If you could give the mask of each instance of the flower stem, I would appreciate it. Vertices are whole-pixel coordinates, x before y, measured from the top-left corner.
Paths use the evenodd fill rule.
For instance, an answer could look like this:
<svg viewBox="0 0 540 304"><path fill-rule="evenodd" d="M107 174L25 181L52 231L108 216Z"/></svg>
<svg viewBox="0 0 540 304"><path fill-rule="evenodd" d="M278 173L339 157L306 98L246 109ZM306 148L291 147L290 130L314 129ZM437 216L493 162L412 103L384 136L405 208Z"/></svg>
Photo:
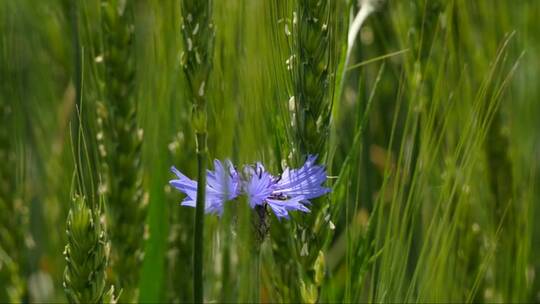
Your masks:
<svg viewBox="0 0 540 304"><path fill-rule="evenodd" d="M192 119L192 126L195 131L197 144L198 176L194 238L193 259L194 271L193 276L194 302L203 303L203 259L204 255L203 248L206 175L207 148L206 143L207 137L206 96L207 80L212 67L214 35L214 27L212 23L212 0L181 0L182 20L182 35L184 43L184 50L182 58L182 64L193 106Z"/></svg>
<svg viewBox="0 0 540 304"><path fill-rule="evenodd" d="M252 275L252 285L253 283L251 298L253 302L259 303L261 302L260 295L260 265L261 247L268 233L269 226L267 220L266 213L266 209L262 206L255 206L255 212L254 224L253 226L255 231L252 235L253 247L251 260L253 272Z"/></svg>
<svg viewBox="0 0 540 304"><path fill-rule="evenodd" d="M194 284L194 303L203 303L203 265L204 249L203 251L204 222L205 197L206 179L207 156L206 139L207 135L206 132L196 133L197 141L197 149L198 171L196 209L195 222L193 260L194 268L193 276Z"/></svg>
<svg viewBox="0 0 540 304"><path fill-rule="evenodd" d="M260 292L260 274L261 276L260 269L260 244L257 244L257 247L255 251L254 249L252 260L254 272L253 275L253 292L252 297L254 303L261 303Z"/></svg>

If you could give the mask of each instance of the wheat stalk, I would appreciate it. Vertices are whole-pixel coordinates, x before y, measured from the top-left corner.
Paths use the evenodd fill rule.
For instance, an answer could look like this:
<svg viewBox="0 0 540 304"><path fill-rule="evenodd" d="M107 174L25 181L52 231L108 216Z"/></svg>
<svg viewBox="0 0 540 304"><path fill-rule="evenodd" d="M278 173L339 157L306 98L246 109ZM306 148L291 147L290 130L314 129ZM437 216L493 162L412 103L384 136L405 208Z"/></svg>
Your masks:
<svg viewBox="0 0 540 304"><path fill-rule="evenodd" d="M347 69L350 57L352 51L358 35L362 26L369 16L384 4L384 0L361 0L357 2L359 2L360 8L349 26L347 41L347 50L344 65Z"/></svg>
<svg viewBox="0 0 540 304"><path fill-rule="evenodd" d="M293 128L297 149L296 158L292 161L301 162L309 154L321 155L319 159L323 161L326 154L333 100L336 83L336 73L341 51L340 43L345 41L345 37L338 37L338 16L340 7L337 1L323 0L297 0L291 23L293 28L291 41L292 55L288 61L289 68L292 72L292 87L293 97L290 102L290 107L293 113ZM297 294L303 302L317 302L325 268L324 255L321 250L324 245L324 240L329 230L328 225L322 225L327 216L328 200L320 199L313 203L311 215L297 229L296 245L293 249L301 259L298 271L299 276L297 280L300 285Z"/></svg>
<svg viewBox="0 0 540 304"><path fill-rule="evenodd" d="M103 0L101 4L103 38L104 86L104 102L99 103L97 112L99 132L97 138L104 182L100 190L105 193L110 237L112 245L111 258L111 280L123 293L123 301L136 303L138 296L139 269L142 263L145 229L145 219L147 212L147 204L142 187L141 150L143 132L137 125L137 104L134 91L135 77L134 32L134 1Z"/></svg>
<svg viewBox="0 0 540 304"><path fill-rule="evenodd" d="M203 262L204 250L203 245L204 213L207 158L207 147L206 143L207 137L206 91L208 78L212 65L214 37L214 27L212 21L212 0L181 0L182 26L181 30L184 44L184 52L182 58L182 66L187 79L189 91L193 107L192 116L192 126L195 131L198 169L198 180L195 224L194 235L193 259L194 269L194 300L199 303L203 301Z"/></svg>

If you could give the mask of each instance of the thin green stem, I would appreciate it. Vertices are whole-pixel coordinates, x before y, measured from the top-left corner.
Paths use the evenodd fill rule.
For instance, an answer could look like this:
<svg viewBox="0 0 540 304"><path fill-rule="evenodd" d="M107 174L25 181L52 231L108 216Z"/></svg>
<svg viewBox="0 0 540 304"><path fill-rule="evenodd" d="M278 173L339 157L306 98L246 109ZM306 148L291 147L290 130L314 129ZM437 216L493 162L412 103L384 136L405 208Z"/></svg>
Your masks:
<svg viewBox="0 0 540 304"><path fill-rule="evenodd" d="M260 280L260 275L261 277L260 268L261 246L265 239L269 228L267 220L266 212L265 208L261 206L257 206L255 209L253 226L254 230L252 236L253 247L251 259L252 278L251 281L252 285L251 296L251 301L256 302L260 302L260 287L261 289Z"/></svg>
<svg viewBox="0 0 540 304"><path fill-rule="evenodd" d="M196 133L197 139L197 151L198 169L196 209L194 237L194 247L193 256L194 270L193 275L194 285L194 303L203 303L203 278L204 236L204 220L205 198L206 179L207 157L206 139L207 135L206 132Z"/></svg>
<svg viewBox="0 0 540 304"><path fill-rule="evenodd" d="M72 36L72 45L74 70L72 76L74 80L75 94L75 112L73 116L73 122L71 125L73 134L75 137L73 148L75 149L75 155L80 156L81 154L79 150L80 146L77 144L79 141L79 130L81 123L80 118L80 114L82 103L81 104L82 98L82 56L79 33L79 5L78 1L72 1L70 5L70 17ZM82 166L76 166L77 174L77 178L83 178ZM78 180L79 184L83 186L82 180Z"/></svg>
<svg viewBox="0 0 540 304"><path fill-rule="evenodd" d="M193 276L194 302L203 303L203 290L204 224L207 148L206 142L207 138L206 95L206 84L212 66L214 33L214 27L211 20L212 12L212 1L184 0L180 2L182 11L182 35L184 43L183 69L186 76L193 106L192 119L192 126L195 131L197 148L198 170L198 177L194 239L193 257L194 271Z"/></svg>
<svg viewBox="0 0 540 304"><path fill-rule="evenodd" d="M257 246L256 250L254 250L252 259L253 267L253 283L252 298L254 303L259 303L261 302L260 293L260 274L261 276L260 269L260 244L255 245Z"/></svg>

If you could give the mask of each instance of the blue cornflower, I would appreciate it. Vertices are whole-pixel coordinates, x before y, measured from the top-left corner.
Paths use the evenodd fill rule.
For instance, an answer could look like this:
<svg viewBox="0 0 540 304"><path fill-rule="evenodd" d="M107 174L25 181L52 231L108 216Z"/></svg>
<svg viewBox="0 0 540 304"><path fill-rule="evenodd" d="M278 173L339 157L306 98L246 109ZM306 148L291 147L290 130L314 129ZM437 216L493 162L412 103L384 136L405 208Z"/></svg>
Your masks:
<svg viewBox="0 0 540 304"><path fill-rule="evenodd" d="M316 198L328 193L331 189L321 186L326 180L326 170L324 166L316 165L317 156L309 155L303 166L297 169L286 168L279 177L274 176L268 172L260 162L244 167L243 181L231 162L226 160L224 165L219 160L214 161L215 170L207 172L206 196L205 212L222 215L225 201L233 200L243 192L247 195L250 208L267 204L278 218L289 218L289 211L311 212L306 206L310 205L310 199ZM178 179L169 181L171 185L187 195L181 205L192 207L196 207L196 198L197 182L188 178L172 166L171 171L176 174Z"/></svg>
<svg viewBox="0 0 540 304"><path fill-rule="evenodd" d="M218 160L214 160L214 171L207 170L207 175L205 213L215 213L219 215L223 213L225 202L234 199L240 194L241 186L239 175L232 163L227 160L224 165ZM196 207L196 200L197 182L188 178L180 172L174 166L170 169L179 178L170 181L170 185L188 195L180 205L192 207Z"/></svg>
<svg viewBox="0 0 540 304"><path fill-rule="evenodd" d="M244 170L247 179L244 183L244 190L247 194L250 205L253 208L258 205L268 204L278 218L289 218L289 211L294 211L311 212L306 206L310 204L309 200L324 195L331 190L322 186L326 179L326 171L324 167L315 164L316 156L310 155L304 165L298 169L292 169L286 168L280 177L277 178L268 173L259 162L254 166L247 166Z"/></svg>

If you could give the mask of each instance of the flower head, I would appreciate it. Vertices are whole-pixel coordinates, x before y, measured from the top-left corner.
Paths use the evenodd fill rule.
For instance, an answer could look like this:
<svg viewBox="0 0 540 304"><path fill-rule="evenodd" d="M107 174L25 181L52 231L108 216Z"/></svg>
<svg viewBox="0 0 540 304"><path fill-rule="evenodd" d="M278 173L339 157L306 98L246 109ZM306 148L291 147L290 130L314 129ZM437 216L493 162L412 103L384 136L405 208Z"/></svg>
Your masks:
<svg viewBox="0 0 540 304"><path fill-rule="evenodd" d="M258 163L254 166L247 166L244 170L247 179L244 184L244 190L247 194L249 203L252 208L258 205L268 204L278 218L289 218L289 211L294 211L311 212L306 206L310 204L309 200L324 195L331 190L322 186L326 179L326 171L323 166L315 165L316 156L309 156L304 165L299 169L292 169L286 168L279 178L274 177L265 170L262 164Z"/></svg>
<svg viewBox="0 0 540 304"><path fill-rule="evenodd" d="M236 198L242 191L246 194L251 208L268 205L278 218L289 218L289 211L311 212L307 207L312 203L308 200L319 197L331 191L330 189L322 186L326 179L326 170L324 166L316 165L317 156L309 155L303 166L297 169L286 168L279 177L274 176L268 172L260 162L244 167L242 180L230 161L225 161L224 164L217 160L214 161L214 171L207 170L205 213L211 213L222 214L225 202ZM171 185L187 195L181 205L192 207L196 207L197 182L188 178L172 166L171 171L176 174L178 178L170 181Z"/></svg>
<svg viewBox="0 0 540 304"><path fill-rule="evenodd" d="M225 161L224 164L218 160L214 160L214 171L207 170L207 175L205 213L216 213L220 215L223 213L224 203L237 197L240 192L240 182L239 175L230 161ZM192 207L196 207L197 187L197 183L184 175L173 166L170 170L179 178L170 181L170 185L188 195L180 205Z"/></svg>

